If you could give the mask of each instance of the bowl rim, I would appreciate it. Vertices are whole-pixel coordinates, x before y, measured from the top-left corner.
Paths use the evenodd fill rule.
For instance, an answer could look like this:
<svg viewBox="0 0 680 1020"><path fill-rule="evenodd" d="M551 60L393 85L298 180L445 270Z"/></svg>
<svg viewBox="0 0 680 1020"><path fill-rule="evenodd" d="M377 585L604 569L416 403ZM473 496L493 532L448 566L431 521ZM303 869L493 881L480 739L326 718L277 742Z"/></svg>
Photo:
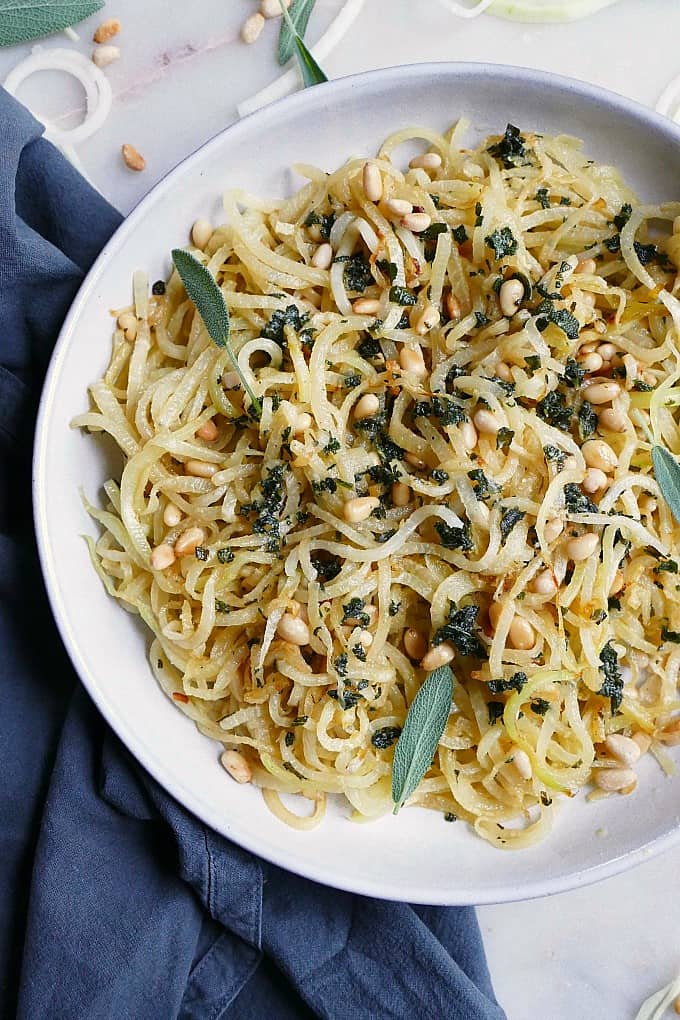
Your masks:
<svg viewBox="0 0 680 1020"><path fill-rule="evenodd" d="M165 774L163 763L129 731L125 717L117 712L86 668L61 595L52 560L44 492L47 431L61 373L61 365L83 309L109 259L123 246L149 208L174 188L174 184L222 144L225 135L235 139L251 131L253 122L261 121L263 126L285 105L287 112L322 107L332 96L347 94L367 83L388 88L396 79L449 78L495 79L500 84L507 80L572 94L579 101L605 106L663 135L671 142L680 143L680 126L647 106L600 86L544 71L504 64L447 61L396 65L346 76L291 94L254 112L224 128L172 167L136 204L105 245L84 278L61 327L44 380L35 427L32 472L33 517L40 564L53 617L73 667L86 690L112 730L159 785L210 828L215 825L204 802L198 803L189 786ZM409 902L439 905L482 905L527 900L580 888L628 870L680 843L680 824L636 849L562 876L525 883L517 888L490 883L447 895L447 888L435 894L427 884L410 883L406 890L397 880L353 879L319 863L299 862L294 853L240 832L230 818L228 839L260 858L323 885L380 899L403 900L405 891Z"/></svg>

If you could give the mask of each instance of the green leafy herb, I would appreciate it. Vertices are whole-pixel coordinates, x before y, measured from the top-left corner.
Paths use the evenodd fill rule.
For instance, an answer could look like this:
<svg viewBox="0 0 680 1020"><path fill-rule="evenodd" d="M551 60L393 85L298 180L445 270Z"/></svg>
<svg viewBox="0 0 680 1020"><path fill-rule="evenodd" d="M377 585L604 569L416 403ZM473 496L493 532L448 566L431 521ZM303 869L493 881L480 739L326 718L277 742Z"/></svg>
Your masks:
<svg viewBox="0 0 680 1020"><path fill-rule="evenodd" d="M357 597L353 597L348 603L343 605L343 624L356 621L360 626L367 627L370 621L369 615L363 611L365 604L364 599Z"/></svg>
<svg viewBox="0 0 680 1020"><path fill-rule="evenodd" d="M566 309L555 309L551 300L546 299L539 304L535 311L538 316L536 323L537 327L540 331L544 331L551 322L560 328L568 338L574 340L578 339L580 330L580 324L578 320L571 312Z"/></svg>
<svg viewBox="0 0 680 1020"><path fill-rule="evenodd" d="M579 409L577 417L579 433L582 442L594 434L598 425L598 417L592 406L588 401L584 401Z"/></svg>
<svg viewBox="0 0 680 1020"><path fill-rule="evenodd" d="M451 526L443 521L436 521L434 526L440 537L442 545L446 548L451 549L460 549L463 551L470 551L473 547L470 528L469 524L465 523L460 527Z"/></svg>
<svg viewBox="0 0 680 1020"><path fill-rule="evenodd" d="M520 671L514 674L507 680L502 679L498 680L492 680L488 681L488 686L491 693L496 694L503 693L511 690L515 690L520 693L528 679L526 673Z"/></svg>
<svg viewBox="0 0 680 1020"><path fill-rule="evenodd" d="M514 430L512 430L506 427L501 427L496 435L496 450L508 448L511 444L515 434Z"/></svg>
<svg viewBox="0 0 680 1020"><path fill-rule="evenodd" d="M278 58L280 64L285 64L295 52L296 53L305 88L329 80L304 43L302 37L305 31L316 0L297 0L289 13L282 0L279 0L284 19L281 28Z"/></svg>
<svg viewBox="0 0 680 1020"><path fill-rule="evenodd" d="M278 309L273 312L269 320L262 329L261 336L274 341L283 348L287 346L285 327L289 326L299 333L308 321L308 316L300 312L296 305L290 304L284 309Z"/></svg>
<svg viewBox="0 0 680 1020"><path fill-rule="evenodd" d="M542 698L535 698L530 703L530 708L533 713L543 716L547 713L551 706L550 702Z"/></svg>
<svg viewBox="0 0 680 1020"><path fill-rule="evenodd" d="M52 0L51 4L42 0L0 0L0 47L9 46L44 37L65 29L77 23L104 7L103 0Z"/></svg>
<svg viewBox="0 0 680 1020"><path fill-rule="evenodd" d="M562 468L566 459L566 454L558 448L552 444L548 444L543 447L544 456L547 462L556 463L558 471L562 470Z"/></svg>
<svg viewBox="0 0 680 1020"><path fill-rule="evenodd" d="M635 379L633 383L633 390L640 392L649 392L654 390L654 386L647 383L640 379Z"/></svg>
<svg viewBox="0 0 680 1020"><path fill-rule="evenodd" d="M349 291L363 293L367 287L374 283L374 281L369 264L362 253L359 252L347 258L347 263L344 270L344 279L345 285Z"/></svg>
<svg viewBox="0 0 680 1020"><path fill-rule="evenodd" d="M550 199L548 193L548 189L544 187L538 189L535 195L535 199L542 208L546 209L550 208Z"/></svg>
<svg viewBox="0 0 680 1020"><path fill-rule="evenodd" d="M383 750L391 746L400 735L402 731L401 727L395 726L386 726L377 730L372 734L371 741L374 747Z"/></svg>
<svg viewBox="0 0 680 1020"><path fill-rule="evenodd" d="M200 561L204 562L208 560L209 556L209 550L204 546L198 545L195 550L195 557Z"/></svg>
<svg viewBox="0 0 680 1020"><path fill-rule="evenodd" d="M233 562L235 555L233 550L226 548L222 548L217 551L217 559L220 564L227 564Z"/></svg>
<svg viewBox="0 0 680 1020"><path fill-rule="evenodd" d="M388 616L393 617L397 615L401 607L401 601L391 600L388 609Z"/></svg>
<svg viewBox="0 0 680 1020"><path fill-rule="evenodd" d="M409 708L403 728L396 745L393 762L392 793L395 815L416 789L431 765L449 716L453 694L453 674L449 666L443 666L428 675Z"/></svg>
<svg viewBox="0 0 680 1020"><path fill-rule="evenodd" d="M571 408L566 405L564 398L558 391L554 390L548 393L538 404L536 408L537 414L544 420L554 427L559 429L564 432L570 431L573 412Z"/></svg>
<svg viewBox="0 0 680 1020"><path fill-rule="evenodd" d="M525 512L519 510L515 508L510 508L504 512L500 522L501 540L501 545L504 545L509 535L513 529L525 516Z"/></svg>
<svg viewBox="0 0 680 1020"><path fill-rule="evenodd" d="M496 260L512 255L517 251L518 243L509 227L504 227L485 237L485 244L494 250L494 256Z"/></svg>
<svg viewBox="0 0 680 1020"><path fill-rule="evenodd" d="M612 645L611 641L607 641L599 656L601 664L600 669L604 676L604 681L598 693L603 696L610 698L612 714L616 712L620 706L623 699L623 678L618 666L618 656Z"/></svg>
<svg viewBox="0 0 680 1020"><path fill-rule="evenodd" d="M460 226L453 228L452 233L454 240L459 244L463 244L468 240L468 236L464 225L460 225Z"/></svg>
<svg viewBox="0 0 680 1020"><path fill-rule="evenodd" d="M653 568L655 572L659 573L662 572L666 572L676 574L678 573L678 563L672 559L668 559L661 562Z"/></svg>
<svg viewBox="0 0 680 1020"><path fill-rule="evenodd" d="M524 158L526 154L525 149L525 140L521 134L520 129L508 122L503 136L499 142L494 144L488 148L489 154L501 160L504 167L509 169L515 166L517 161Z"/></svg>
<svg viewBox="0 0 680 1020"><path fill-rule="evenodd" d="M451 399L434 395L431 400L416 401L413 406L412 414L414 418L423 417L436 418L444 426L461 424L467 420L467 415L462 405Z"/></svg>
<svg viewBox="0 0 680 1020"><path fill-rule="evenodd" d="M652 457L655 476L661 490L662 495L676 521L680 524L680 466L670 452L660 445L654 445L652 449Z"/></svg>
<svg viewBox="0 0 680 1020"><path fill-rule="evenodd" d="M423 231L419 235L422 240L427 241L432 241L437 239L440 234L447 232L448 228L446 224L441 222L433 223Z"/></svg>
<svg viewBox="0 0 680 1020"><path fill-rule="evenodd" d="M622 230L630 218L632 211L632 206L628 203L624 203L621 208L618 214L614 217L613 222L616 227L619 231Z"/></svg>
<svg viewBox="0 0 680 1020"><path fill-rule="evenodd" d="M451 642L461 655L466 656L485 657L485 651L475 632L477 630L476 623L479 612L479 607L473 604L458 609L456 603L451 601L449 607L449 618L447 623L436 631L432 640L433 645L436 646L446 641Z"/></svg>
<svg viewBox="0 0 680 1020"><path fill-rule="evenodd" d="M173 249L171 257L188 295L195 306L211 339L218 347L226 349L233 367L240 379L244 389L249 396L257 416L261 417L262 410L261 405L243 374L230 343L230 322L229 313L221 290L210 271L191 254L181 249Z"/></svg>
<svg viewBox="0 0 680 1020"><path fill-rule="evenodd" d="M408 288L396 285L392 285L389 294L389 299L401 306L414 306L417 302L417 296L410 290Z"/></svg>
<svg viewBox="0 0 680 1020"><path fill-rule="evenodd" d="M566 510L574 514L583 513L597 513L599 508L584 494L576 483L569 483L563 488Z"/></svg>
<svg viewBox="0 0 680 1020"><path fill-rule="evenodd" d="M680 644L680 632L670 630L666 627L662 625L662 631L661 633L662 641L668 641L673 643Z"/></svg>
<svg viewBox="0 0 680 1020"><path fill-rule="evenodd" d="M527 367L530 369L531 373L534 373L541 368L541 360L540 356L536 355L527 355L524 359Z"/></svg>
<svg viewBox="0 0 680 1020"><path fill-rule="evenodd" d="M498 701L489 701L487 704L489 724L493 725L500 720L503 716L505 706L504 702Z"/></svg>
<svg viewBox="0 0 680 1020"><path fill-rule="evenodd" d="M381 272L386 276L391 283L393 283L398 273L398 268L396 264L385 259L379 259L376 263Z"/></svg>
<svg viewBox="0 0 680 1020"><path fill-rule="evenodd" d="M568 358L565 364L565 369L562 377L567 386L573 388L577 388L580 386L585 374L585 370L572 358Z"/></svg>
<svg viewBox="0 0 680 1020"><path fill-rule="evenodd" d="M477 499L480 501L500 491L500 487L496 483L489 479L481 469L478 468L468 472L468 476L473 483L473 490Z"/></svg>

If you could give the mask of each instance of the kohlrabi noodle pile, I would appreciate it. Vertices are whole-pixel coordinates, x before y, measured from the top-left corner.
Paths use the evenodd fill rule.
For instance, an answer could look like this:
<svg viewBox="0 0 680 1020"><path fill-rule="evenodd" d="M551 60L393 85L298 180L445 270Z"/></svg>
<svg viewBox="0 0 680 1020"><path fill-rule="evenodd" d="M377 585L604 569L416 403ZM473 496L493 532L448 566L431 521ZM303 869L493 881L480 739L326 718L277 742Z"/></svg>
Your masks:
<svg viewBox="0 0 680 1020"><path fill-rule="evenodd" d="M91 388L91 409L74 424L111 435L125 456L122 477L107 483L104 509L88 506L103 532L90 551L107 590L153 631L149 662L162 688L205 734L224 745L223 765L235 779L259 785L271 810L291 824L308 828L322 819L328 794L342 794L356 820L391 812L392 758L410 705L428 673L447 663L454 673L454 702L434 759L409 802L469 822L481 837L503 848L525 847L547 834L557 802L590 784L591 799L635 790L637 760L649 751L670 771L666 746L679 743L680 531L660 493L650 460L653 442L680 453L679 235L671 232L680 204L641 206L614 169L590 161L576 139L521 132L511 125L473 150L462 148L463 124L444 135L413 127L389 137L374 160L355 159L330 174L306 164L295 169L307 183L287 201L229 191L224 226L195 225L192 250L219 283L228 307L238 368L263 407L259 419L227 352L212 343L177 274L152 286L136 272L133 307L119 310L109 368ZM313 802L312 813L300 818L279 794L299 793Z"/></svg>

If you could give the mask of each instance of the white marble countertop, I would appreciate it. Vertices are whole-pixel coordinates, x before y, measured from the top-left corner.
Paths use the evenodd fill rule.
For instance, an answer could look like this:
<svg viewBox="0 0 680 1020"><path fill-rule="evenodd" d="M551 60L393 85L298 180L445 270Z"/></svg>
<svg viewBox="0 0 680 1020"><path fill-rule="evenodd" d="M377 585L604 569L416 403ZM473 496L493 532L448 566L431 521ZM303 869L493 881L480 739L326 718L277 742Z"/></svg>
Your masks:
<svg viewBox="0 0 680 1020"><path fill-rule="evenodd" d="M120 210L126 213L165 172L212 135L236 119L236 105L277 77L275 49L278 26L270 23L255 47L242 45L237 36L242 19L255 8L255 0L205 0L187 5L159 0L107 0L106 15L121 18L121 59L106 70L114 90L113 112L101 131L80 147L77 154L91 179ZM680 972L680 927L674 895L680 872L679 848L624 874L592 887L542 900L480 908L479 915L497 993L511 1020L632 1020L642 1000ZM671 0L624 0L587 20L566 25L516 25L487 16L467 21L457 19L436 0L367 0L361 14L324 65L331 78L380 66L435 60L489 61L542 68L597 83L651 105L680 67L680 4ZM65 86L60 76L41 75L26 83L19 96L60 123L76 123L82 99L77 86ZM341 6L340 0L319 0L308 38L312 42ZM136 175L123 167L119 149L124 141L134 144L147 159L147 170ZM72 47L89 55L92 27L102 19L96 17L80 26L80 43L56 36L43 45ZM27 50L26 46L0 51L0 81Z"/></svg>

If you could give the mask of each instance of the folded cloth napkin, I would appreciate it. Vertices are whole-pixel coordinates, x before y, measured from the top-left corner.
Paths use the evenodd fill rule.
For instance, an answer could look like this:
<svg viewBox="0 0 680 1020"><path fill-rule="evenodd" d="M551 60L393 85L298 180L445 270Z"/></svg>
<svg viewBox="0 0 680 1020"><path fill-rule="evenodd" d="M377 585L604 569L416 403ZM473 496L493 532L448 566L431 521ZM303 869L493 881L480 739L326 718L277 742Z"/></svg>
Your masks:
<svg viewBox="0 0 680 1020"><path fill-rule="evenodd" d="M0 1015L34 1019L83 1020L197 1018L410 1018L418 1016L502 1020L504 1015L493 995L474 911L469 908L436 908L381 901L335 891L284 872L233 845L189 814L140 768L108 728L76 680L53 623L42 584L31 526L30 465L34 418L41 383L60 323L89 265L121 219L41 135L42 127L0 88L0 603L0 775Z"/></svg>

